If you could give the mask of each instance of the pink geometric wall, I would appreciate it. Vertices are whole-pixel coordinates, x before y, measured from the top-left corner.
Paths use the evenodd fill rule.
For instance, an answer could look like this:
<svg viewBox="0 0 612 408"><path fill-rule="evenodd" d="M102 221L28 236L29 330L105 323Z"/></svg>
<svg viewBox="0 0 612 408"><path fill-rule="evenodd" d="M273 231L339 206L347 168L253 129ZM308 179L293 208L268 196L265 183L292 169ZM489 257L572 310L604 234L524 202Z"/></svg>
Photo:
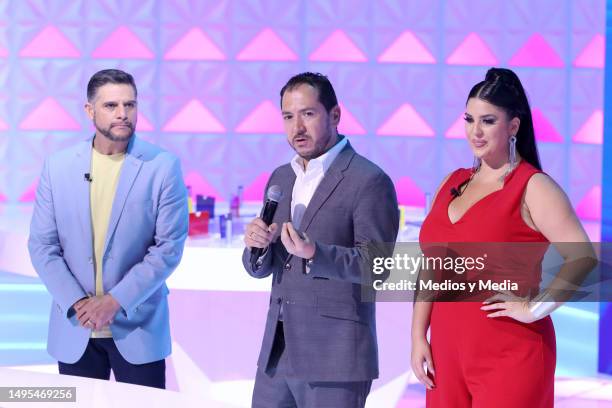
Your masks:
<svg viewBox="0 0 612 408"><path fill-rule="evenodd" d="M448 171L472 165L471 153L464 139L463 110L468 91L492 65L509 66L519 74L530 96L543 168L564 187L582 220L598 223L601 217L601 147L603 136L603 89L605 0L597 0L193 0L152 0L130 1L104 0L0 0L0 202L32 202L44 157L92 135L92 127L82 109L88 78L99 69L117 67L133 73L139 89L138 135L179 155L186 181L195 193L215 196L223 202L242 184L246 200L260 200L270 172L293 155L283 135L278 92L289 76L309 69L327 74L335 86L343 113L339 127L359 152L375 161L393 177L401 204L422 207ZM179 389L177 378L192 364L209 381L252 380L268 295L264 293L173 289L170 298L175 349L168 371L169 388ZM410 304L380 304L378 324L382 377L374 383L374 393L408 367L406 355L411 310L390 310ZM199 335L193 335L193 320L198 320ZM204 382L198 377L191 380L199 389ZM244 310L254 310L251 316L244 316ZM398 406L418 406L416 401ZM394 350L404 350L401 359Z"/></svg>
<svg viewBox="0 0 612 408"><path fill-rule="evenodd" d="M137 2L56 0L38 1L0 1L0 200L11 202L31 200L44 157L91 134L91 126L82 110L87 79L99 68L118 67L134 73L139 89L140 109L138 134L180 155L186 177L200 191L217 194L222 201L241 184L256 199L263 176L291 157L279 118L278 91L291 75L304 70L322 71L333 81L344 113L340 128L360 151L380 164L396 181L402 203L422 206L424 194L433 192L445 174L456 167L471 165L470 153L463 139L462 113L467 92L491 65L513 67L523 80L531 102L544 167L566 190L574 203L588 219L599 219L596 194L600 185L601 156L605 2L601 0L512 0L506 1L468 0L377 0L269 0L232 2L227 0L145 0Z"/></svg>

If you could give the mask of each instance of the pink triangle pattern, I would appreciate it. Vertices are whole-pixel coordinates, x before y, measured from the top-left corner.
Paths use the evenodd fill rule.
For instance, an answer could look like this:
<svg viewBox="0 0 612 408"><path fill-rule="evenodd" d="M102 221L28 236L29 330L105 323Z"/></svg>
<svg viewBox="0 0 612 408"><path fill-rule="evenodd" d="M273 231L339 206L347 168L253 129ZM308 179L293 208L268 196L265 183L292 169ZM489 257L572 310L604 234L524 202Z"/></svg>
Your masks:
<svg viewBox="0 0 612 408"><path fill-rule="evenodd" d="M46 97L37 107L32 110L20 124L18 128L25 130L80 130L80 126L55 99L51 97Z"/></svg>
<svg viewBox="0 0 612 408"><path fill-rule="evenodd" d="M208 133L224 133L226 130L222 123L197 99L193 99L184 105L182 109L169 120L163 128L163 131L168 132Z"/></svg>
<svg viewBox="0 0 612 408"><path fill-rule="evenodd" d="M462 113L453 123L447 130L445 133L445 138L456 139L463 139L466 137L465 130L465 121L464 116Z"/></svg>
<svg viewBox="0 0 612 408"><path fill-rule="evenodd" d="M605 37L601 34L596 34L575 59L574 64L575 67L598 68L604 68L605 64Z"/></svg>
<svg viewBox="0 0 612 408"><path fill-rule="evenodd" d="M277 106L269 100L264 100L244 118L236 128L236 132L241 133L277 134L284 134L284 127L281 113Z"/></svg>
<svg viewBox="0 0 612 408"><path fill-rule="evenodd" d="M224 54L217 46L201 29L195 27L190 30L182 37L168 50L164 56L164 60L224 60L227 58Z"/></svg>
<svg viewBox="0 0 612 408"><path fill-rule="evenodd" d="M198 173L194 171L191 171L184 177L185 185L190 186L192 195L195 200L195 196L199 194L199 195L215 197L217 201L222 201L223 197L217 190L213 187Z"/></svg>
<svg viewBox="0 0 612 408"><path fill-rule="evenodd" d="M237 55L237 60L248 61L295 61L299 58L292 49L280 38L276 32L269 28L265 28L254 37Z"/></svg>
<svg viewBox="0 0 612 408"><path fill-rule="evenodd" d="M579 143L598 144L601 145L603 142L603 123L604 119L602 110L598 109L592 113L590 117L584 123L573 137L572 140Z"/></svg>
<svg viewBox="0 0 612 408"><path fill-rule="evenodd" d="M405 103L398 108L379 128L377 132L378 135L401 136L409 136L432 137L436 134L429 125L418 113L411 104Z"/></svg>
<svg viewBox="0 0 612 408"><path fill-rule="evenodd" d="M153 131L154 129L153 125L151 123L145 115L138 111L136 130L140 132Z"/></svg>
<svg viewBox="0 0 612 408"><path fill-rule="evenodd" d="M368 60L364 53L360 50L344 31L337 29L330 34L319 46L316 50L311 53L309 59L312 61L334 61L357 62L364 62Z"/></svg>
<svg viewBox="0 0 612 408"><path fill-rule="evenodd" d="M3 203L7 201L7 197L4 194L0 193L0 203Z"/></svg>
<svg viewBox="0 0 612 408"><path fill-rule="evenodd" d="M265 193L265 187L270 177L270 173L263 172L249 185L245 189L243 193L243 197L245 201L263 201Z"/></svg>
<svg viewBox="0 0 612 408"><path fill-rule="evenodd" d="M559 143L563 142L563 138L557 131L553 125L546 117L537 107L532 110L532 116L535 135L538 141L547 142L554 142Z"/></svg>
<svg viewBox="0 0 612 408"><path fill-rule="evenodd" d="M3 58L8 57L9 54L7 49L2 46L0 46L0 58Z"/></svg>
<svg viewBox="0 0 612 408"><path fill-rule="evenodd" d="M406 30L388 47L383 52L378 58L378 62L391 63L410 63L433 64L437 61L425 46L410 30Z"/></svg>
<svg viewBox="0 0 612 408"><path fill-rule="evenodd" d="M499 62L497 58L486 43L482 39L477 33L471 32L449 56L446 61L447 64L454 65L485 66L496 66Z"/></svg>
<svg viewBox="0 0 612 408"><path fill-rule="evenodd" d="M580 219L597 221L601 220L601 209L602 191L601 186L593 186L582 199L576 207L576 213Z"/></svg>
<svg viewBox="0 0 612 408"><path fill-rule="evenodd" d="M143 43L141 39L125 26L120 26L107 37L92 53L92 58L108 58L119 59L123 58L130 59L153 59L154 55L148 47Z"/></svg>
<svg viewBox="0 0 612 408"><path fill-rule="evenodd" d="M339 104L341 111L341 117L340 122L338 126L338 131L343 134L352 135L365 135L367 132L363 127L346 107L341 103Z"/></svg>
<svg viewBox="0 0 612 408"><path fill-rule="evenodd" d="M538 67L563 67L564 63L556 52L541 34L535 32L510 60L509 65L515 66Z"/></svg>
<svg viewBox="0 0 612 408"><path fill-rule="evenodd" d="M9 127L7 123L5 122L0 118L0 131L3 131L8 130Z"/></svg>
<svg viewBox="0 0 612 408"><path fill-rule="evenodd" d="M401 205L413 206L418 207L424 207L426 201L424 193L409 176L404 176L399 179L395 184L396 189L397 193L398 203Z"/></svg>
<svg viewBox="0 0 612 408"><path fill-rule="evenodd" d="M36 197L36 193L38 186L38 180L37 178L21 195L18 201L23 203L28 202L32 202L34 201Z"/></svg>
<svg viewBox="0 0 612 408"><path fill-rule="evenodd" d="M56 27L52 25L48 25L42 30L20 51L19 55L22 57L59 58L80 58L80 53L71 41Z"/></svg>

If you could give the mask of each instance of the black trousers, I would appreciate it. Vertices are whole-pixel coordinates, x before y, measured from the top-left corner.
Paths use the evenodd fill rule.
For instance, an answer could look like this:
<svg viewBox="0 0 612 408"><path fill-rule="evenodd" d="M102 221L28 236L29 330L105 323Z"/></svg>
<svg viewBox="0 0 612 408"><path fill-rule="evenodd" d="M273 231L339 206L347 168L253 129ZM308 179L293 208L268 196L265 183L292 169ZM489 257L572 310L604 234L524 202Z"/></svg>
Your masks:
<svg viewBox="0 0 612 408"><path fill-rule="evenodd" d="M76 363L72 364L58 362L59 370L60 374L77 376L108 380L112 369L116 381L120 382L165 389L165 360L161 360L144 364L131 364L122 357L117 348L112 338L96 338L90 339L87 347L83 355Z"/></svg>

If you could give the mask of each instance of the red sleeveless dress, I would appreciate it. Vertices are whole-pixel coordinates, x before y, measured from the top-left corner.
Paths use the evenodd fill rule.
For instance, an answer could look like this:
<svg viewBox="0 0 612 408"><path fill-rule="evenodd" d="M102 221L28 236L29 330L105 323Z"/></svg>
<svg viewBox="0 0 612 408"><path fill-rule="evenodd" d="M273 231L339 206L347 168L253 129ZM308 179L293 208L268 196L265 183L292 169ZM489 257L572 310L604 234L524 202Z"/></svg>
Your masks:
<svg viewBox="0 0 612 408"><path fill-rule="evenodd" d="M427 408L552 408L554 403L554 376L556 361L556 343L552 320L548 317L527 325L510 318L486 318L491 311L480 310L481 302L456 301L452 302L433 302L431 317L431 345L435 371L435 389L427 391ZM546 237L528 226L521 217L521 203L529 178L540 171L523 161L506 178L502 189L488 195L478 201L454 224L449 220L448 207L454 196L449 192L469 180L472 169L457 169L440 189L432 208L422 226L419 239L421 244L462 242L485 243L546 243ZM523 281L538 284L541 278L541 261L546 246L542 244L543 250L527 253L520 260Z"/></svg>

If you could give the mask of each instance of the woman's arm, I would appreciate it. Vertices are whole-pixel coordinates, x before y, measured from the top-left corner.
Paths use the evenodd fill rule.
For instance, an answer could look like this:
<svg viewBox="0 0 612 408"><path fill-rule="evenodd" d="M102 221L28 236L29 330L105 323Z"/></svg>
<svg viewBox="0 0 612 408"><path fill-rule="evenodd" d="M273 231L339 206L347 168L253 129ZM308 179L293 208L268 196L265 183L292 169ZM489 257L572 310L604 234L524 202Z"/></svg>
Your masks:
<svg viewBox="0 0 612 408"><path fill-rule="evenodd" d="M432 306L432 302L416 301L414 304L412 321L411 336L412 351L411 352L411 364L413 372L419 381L429 389L434 388L434 383L427 373L435 374L432 356L431 352L431 348L427 339L427 333L430 322L430 317ZM427 366L427 372L424 370Z"/></svg>
<svg viewBox="0 0 612 408"><path fill-rule="evenodd" d="M578 289L588 274L597 265L597 258L587 235L576 215L565 193L549 176L541 173L533 175L527 185L524 199L523 216L526 223L536 230L540 231L555 247L564 260L564 264L547 289L536 298L529 302L503 302L483 307L483 311L501 309L494 313L488 315L488 317L508 316L524 322L531 322L547 316L572 297L573 292Z"/></svg>
<svg viewBox="0 0 612 408"><path fill-rule="evenodd" d="M411 355L411 364L413 372L419 381L429 389L432 389L435 385L432 379L428 375L428 373L435 374L430 344L427 340L427 333L429 328L432 305L428 298L428 294L416 290L413 311L411 331L411 342L412 346ZM432 207L442 186L445 184L452 174L451 172L443 180L433 196ZM418 275L417 282L421 280L427 271L421 270ZM424 370L427 366L427 372Z"/></svg>

